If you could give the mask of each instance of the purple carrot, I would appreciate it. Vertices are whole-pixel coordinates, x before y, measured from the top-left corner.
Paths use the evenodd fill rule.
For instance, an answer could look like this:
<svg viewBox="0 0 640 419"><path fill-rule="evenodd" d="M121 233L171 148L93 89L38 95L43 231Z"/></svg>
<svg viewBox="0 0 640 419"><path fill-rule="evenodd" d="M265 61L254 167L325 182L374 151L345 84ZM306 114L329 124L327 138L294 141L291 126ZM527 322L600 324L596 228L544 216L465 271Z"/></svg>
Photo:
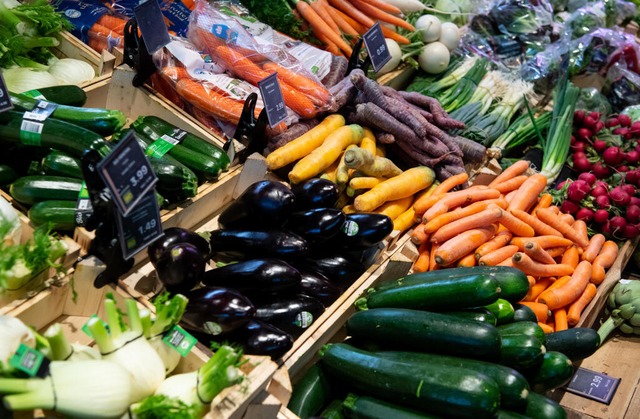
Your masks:
<svg viewBox="0 0 640 419"><path fill-rule="evenodd" d="M461 136L456 136L451 138L459 147L463 153L463 160L468 163L479 163L483 161L485 157L487 151L486 147L481 144Z"/></svg>
<svg viewBox="0 0 640 419"><path fill-rule="evenodd" d="M400 149L402 153L409 157L421 165L427 166L432 168L435 167L444 160L446 159L447 155L443 155L439 157L433 158L430 157L420 150L414 147L410 144L396 141L395 146Z"/></svg>
<svg viewBox="0 0 640 419"><path fill-rule="evenodd" d="M416 137L414 131L383 109L370 102L365 104L360 104L356 106L356 112L361 119L365 124L386 132L393 134L396 139L403 138L411 138Z"/></svg>
<svg viewBox="0 0 640 419"><path fill-rule="evenodd" d="M409 102L426 109L433 115L434 121L439 127L446 129L463 129L465 125L463 122L450 118L437 99L415 92L399 92L401 96Z"/></svg>
<svg viewBox="0 0 640 419"><path fill-rule="evenodd" d="M391 134L387 132L376 131L375 134L376 141L377 141L382 144L391 144L395 142L395 137Z"/></svg>
<svg viewBox="0 0 640 419"><path fill-rule="evenodd" d="M445 133L445 135L441 138L439 138L451 151L454 154L460 157L464 157L464 154L457 143L454 141L452 137Z"/></svg>
<svg viewBox="0 0 640 419"><path fill-rule="evenodd" d="M348 61L345 57L333 55L329 73L323 78L321 82L325 87L329 88L333 86L341 79L345 77L348 66Z"/></svg>
<svg viewBox="0 0 640 419"><path fill-rule="evenodd" d="M358 90L353 85L348 77L343 79L344 83L342 81L333 87L341 86L341 88L334 93L333 88L329 90L332 94L332 99L328 111L331 112L336 112L343 107L348 103L353 100Z"/></svg>

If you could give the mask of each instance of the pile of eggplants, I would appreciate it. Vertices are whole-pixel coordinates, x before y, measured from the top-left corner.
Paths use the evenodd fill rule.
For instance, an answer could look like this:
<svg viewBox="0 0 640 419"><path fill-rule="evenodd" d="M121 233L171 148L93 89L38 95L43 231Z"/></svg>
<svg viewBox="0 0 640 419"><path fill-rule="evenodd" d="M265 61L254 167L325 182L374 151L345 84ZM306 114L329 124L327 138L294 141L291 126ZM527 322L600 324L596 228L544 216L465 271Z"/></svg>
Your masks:
<svg viewBox="0 0 640 419"><path fill-rule="evenodd" d="M381 249L380 243L391 233L394 224L388 216L377 214L345 214L334 206L339 196L336 185L324 179L311 179L291 189L281 182L265 180L252 184L218 216L220 229L200 234L177 228L166 229L164 235L150 246L148 252L159 279L169 292L184 294L189 300L181 325L202 340L228 341L242 343L246 354L265 355L278 358L291 349L294 341L375 261ZM213 258L217 268L205 270L206 263Z"/></svg>

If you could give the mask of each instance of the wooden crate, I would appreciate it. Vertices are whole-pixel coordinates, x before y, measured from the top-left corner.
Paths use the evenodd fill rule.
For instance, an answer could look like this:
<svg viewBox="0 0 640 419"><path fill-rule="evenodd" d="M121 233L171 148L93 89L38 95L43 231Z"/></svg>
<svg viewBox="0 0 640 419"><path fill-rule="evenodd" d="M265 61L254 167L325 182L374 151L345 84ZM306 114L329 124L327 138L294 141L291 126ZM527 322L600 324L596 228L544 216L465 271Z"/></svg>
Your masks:
<svg viewBox="0 0 640 419"><path fill-rule="evenodd" d="M117 64L116 57L108 52L99 53L90 48L80 40L69 32L65 31L58 36L60 43L57 47L53 48L53 53L60 58L71 58L81 60L90 64L94 69L96 76L93 80L87 81L79 85L82 88L86 88L97 82L108 80Z"/></svg>
<svg viewBox="0 0 640 419"><path fill-rule="evenodd" d="M78 296L77 301L73 302L73 294L69 279L60 286L51 288L40 293L26 304L13 311L11 315L40 331L44 330L50 325L57 322L61 324L70 342L78 342L82 344L93 344L92 339L80 330L92 314L105 318L103 303L106 293L111 292L115 297L120 308L125 309L124 300L132 297L121 288L109 286L99 289L93 288L93 278L106 268L96 258L89 258L78 264L74 274L75 290ZM246 356L248 362L241 367L246 379L244 383L224 390L213 402L211 409L205 417L209 419L231 418L236 419L242 418L255 399L264 401L264 391L275 372L278 366L267 357L261 356ZM211 351L199 343L186 357L182 358L174 373L179 373L193 371L209 359Z"/></svg>

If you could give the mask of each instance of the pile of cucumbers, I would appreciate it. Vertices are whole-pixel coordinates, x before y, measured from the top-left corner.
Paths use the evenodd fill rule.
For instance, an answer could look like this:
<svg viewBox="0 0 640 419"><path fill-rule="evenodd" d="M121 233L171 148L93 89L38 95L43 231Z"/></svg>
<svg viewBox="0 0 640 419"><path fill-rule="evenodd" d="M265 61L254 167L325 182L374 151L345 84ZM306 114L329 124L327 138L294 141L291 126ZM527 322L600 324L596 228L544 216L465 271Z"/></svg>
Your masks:
<svg viewBox="0 0 640 419"><path fill-rule="evenodd" d="M321 416L327 418L537 418L566 418L566 412L558 403L545 396L545 392L565 385L574 374L574 362L594 354L599 345L600 339L594 329L578 328L547 334L539 327L535 314L528 307L518 304L528 291L528 280L520 270L511 267L498 266L451 269L414 274L384 283L368 291L355 305L360 309L346 321L347 341L325 345L319 352L320 360L308 369L295 386L288 408L302 418Z"/></svg>

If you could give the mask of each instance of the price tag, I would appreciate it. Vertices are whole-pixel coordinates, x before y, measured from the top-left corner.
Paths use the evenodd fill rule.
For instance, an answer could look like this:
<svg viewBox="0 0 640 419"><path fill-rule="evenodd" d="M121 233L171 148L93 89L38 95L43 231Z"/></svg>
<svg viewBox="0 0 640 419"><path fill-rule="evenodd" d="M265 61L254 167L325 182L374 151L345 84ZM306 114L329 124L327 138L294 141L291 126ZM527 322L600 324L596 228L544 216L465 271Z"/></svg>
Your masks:
<svg viewBox="0 0 640 419"><path fill-rule="evenodd" d="M166 45L171 41L163 15L157 0L148 0L134 8L134 15L137 21L138 27L142 34L143 39L149 53L152 54Z"/></svg>
<svg viewBox="0 0 640 419"><path fill-rule="evenodd" d="M10 98L9 92L3 77L2 75L2 71L0 71L0 112L4 112L13 108Z"/></svg>
<svg viewBox="0 0 640 419"><path fill-rule="evenodd" d="M75 222L76 226L85 226L88 219L93 213L93 209L87 188L85 183L83 180L77 203L75 213Z"/></svg>
<svg viewBox="0 0 640 419"><path fill-rule="evenodd" d="M567 391L588 398L607 404L609 405L621 380L610 376L606 374L597 372L583 368L578 368L571 380L567 386Z"/></svg>
<svg viewBox="0 0 640 419"><path fill-rule="evenodd" d="M47 374L48 370L49 361L45 359L43 355L38 351L26 345L21 343L16 352L9 361L9 365L25 373L31 377L38 376L43 377Z"/></svg>
<svg viewBox="0 0 640 419"><path fill-rule="evenodd" d="M117 224L120 241L124 258L129 259L142 250L160 236L163 232L155 191L151 190L129 214L125 216L118 212L117 217Z"/></svg>
<svg viewBox="0 0 640 419"><path fill-rule="evenodd" d="M111 193L120 213L126 216L139 201L151 191L158 180L144 152L136 140L133 132L129 131L125 136L115 147L98 165L98 171Z"/></svg>
<svg viewBox="0 0 640 419"><path fill-rule="evenodd" d="M376 22L363 36L364 43L373 66L375 72L378 72L392 58L388 48L379 22Z"/></svg>
<svg viewBox="0 0 640 419"><path fill-rule="evenodd" d="M163 339L163 343L164 342L179 353L183 357L187 356L187 355L195 345L198 340L178 325L176 325L166 333Z"/></svg>
<svg viewBox="0 0 640 419"><path fill-rule="evenodd" d="M262 98L267 114L269 125L273 128L281 122L285 120L287 116L287 112L279 82L277 77L277 73L274 73L258 82L258 86L261 92Z"/></svg>
<svg viewBox="0 0 640 419"><path fill-rule="evenodd" d="M151 144L145 149L145 154L150 157L160 158L170 151L173 147L181 143L184 138L188 133L185 131L178 128L170 135L164 135L159 138Z"/></svg>
<svg viewBox="0 0 640 419"><path fill-rule="evenodd" d="M88 326L89 321L94 318L98 318L97 314L93 314L82 327L81 330L88 336L93 339L93 336ZM100 320L105 327L107 331L109 331L109 327L105 320L100 319Z"/></svg>

